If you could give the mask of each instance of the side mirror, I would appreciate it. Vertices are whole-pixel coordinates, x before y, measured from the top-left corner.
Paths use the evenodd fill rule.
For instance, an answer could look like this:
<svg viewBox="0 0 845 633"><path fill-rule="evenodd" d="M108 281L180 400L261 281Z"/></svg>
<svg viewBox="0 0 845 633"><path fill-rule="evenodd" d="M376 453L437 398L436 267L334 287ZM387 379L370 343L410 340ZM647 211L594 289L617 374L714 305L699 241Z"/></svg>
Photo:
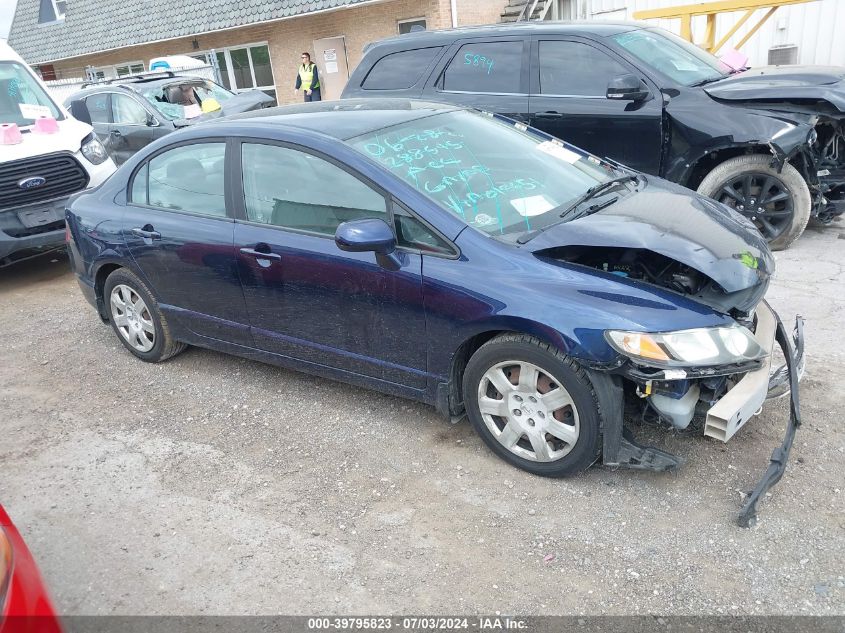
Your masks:
<svg viewBox="0 0 845 633"><path fill-rule="evenodd" d="M608 85L606 95L607 99L630 101L641 101L647 98L650 93L646 84L639 78L632 74L626 74L611 79Z"/></svg>
<svg viewBox="0 0 845 633"><path fill-rule="evenodd" d="M146 125L149 127L156 127L159 125L159 121L156 118L156 117L149 113L147 113Z"/></svg>
<svg viewBox="0 0 845 633"><path fill-rule="evenodd" d="M89 125L92 125L92 120L87 106L84 100L75 100L70 102L69 107L70 112L73 118Z"/></svg>
<svg viewBox="0 0 845 633"><path fill-rule="evenodd" d="M336 228L335 241L339 249L350 252L375 252L376 254L387 255L395 251L396 243L394 233L387 223L380 219L361 219L342 223Z"/></svg>
<svg viewBox="0 0 845 633"><path fill-rule="evenodd" d="M396 253L396 240L392 229L386 222L380 219L361 219L342 223L338 226L335 236L335 242L341 250L349 252L375 252L377 263L384 268L394 271L401 267L403 259L402 253Z"/></svg>

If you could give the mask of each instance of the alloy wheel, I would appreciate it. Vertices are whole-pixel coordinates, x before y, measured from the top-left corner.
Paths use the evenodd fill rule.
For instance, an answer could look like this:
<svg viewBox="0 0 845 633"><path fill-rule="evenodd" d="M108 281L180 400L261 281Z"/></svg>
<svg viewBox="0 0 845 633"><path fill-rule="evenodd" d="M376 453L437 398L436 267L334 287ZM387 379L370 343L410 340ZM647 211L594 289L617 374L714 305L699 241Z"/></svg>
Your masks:
<svg viewBox="0 0 845 633"><path fill-rule="evenodd" d="M561 459L570 452L578 440L580 427L578 412L570 393L551 375L536 365L523 361L506 361L497 364L486 371L479 383L477 398L480 412L485 425L500 444L519 457L538 462L551 462Z"/></svg>
<svg viewBox="0 0 845 633"><path fill-rule="evenodd" d="M752 221L768 242L774 240L790 227L793 221L794 212L792 194L780 179L764 173L747 173L735 177L727 181L716 194L719 201L730 206Z"/></svg>
<svg viewBox="0 0 845 633"><path fill-rule="evenodd" d="M154 347L156 338L155 329L151 314L146 304L139 294L129 286L124 284L120 284L113 287L110 298L112 318L117 329L127 342L135 349L142 352L148 352Z"/></svg>

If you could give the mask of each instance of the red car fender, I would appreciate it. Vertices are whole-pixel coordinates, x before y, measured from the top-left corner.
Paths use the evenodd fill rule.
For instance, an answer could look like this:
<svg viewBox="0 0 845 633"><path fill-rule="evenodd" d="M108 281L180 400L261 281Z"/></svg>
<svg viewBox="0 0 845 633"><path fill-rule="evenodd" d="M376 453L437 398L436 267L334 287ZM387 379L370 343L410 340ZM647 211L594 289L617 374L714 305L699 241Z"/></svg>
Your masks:
<svg viewBox="0 0 845 633"><path fill-rule="evenodd" d="M11 573L5 585L0 577L0 633L61 633L61 627L53 605L32 555L5 510L0 505L0 527L11 546Z"/></svg>

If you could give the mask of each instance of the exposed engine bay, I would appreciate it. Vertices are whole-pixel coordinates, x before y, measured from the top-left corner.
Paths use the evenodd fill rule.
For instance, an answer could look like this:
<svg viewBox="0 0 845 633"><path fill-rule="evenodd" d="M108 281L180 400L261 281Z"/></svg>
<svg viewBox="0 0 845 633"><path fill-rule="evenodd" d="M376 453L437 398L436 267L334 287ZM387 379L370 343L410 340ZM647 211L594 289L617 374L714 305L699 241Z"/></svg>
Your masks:
<svg viewBox="0 0 845 633"><path fill-rule="evenodd" d="M744 324L750 323L749 313L738 309L731 302L733 297L711 278L697 270L681 262L656 252L645 249L616 247L567 246L544 251L543 255L559 260L592 268L626 278L658 286L688 296L731 316Z"/></svg>
<svg viewBox="0 0 845 633"><path fill-rule="evenodd" d="M815 128L815 138L810 144L810 159L814 164L808 167L811 173L806 175L811 186L815 215L819 221L826 224L845 212L845 117L840 116L836 118L821 116Z"/></svg>

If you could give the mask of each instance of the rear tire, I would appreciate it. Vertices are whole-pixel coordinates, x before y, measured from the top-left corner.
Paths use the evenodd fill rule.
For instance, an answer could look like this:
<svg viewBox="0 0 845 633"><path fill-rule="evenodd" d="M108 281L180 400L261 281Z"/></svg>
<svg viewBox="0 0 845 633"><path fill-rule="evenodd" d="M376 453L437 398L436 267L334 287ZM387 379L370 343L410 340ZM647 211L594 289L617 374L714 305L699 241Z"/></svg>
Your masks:
<svg viewBox="0 0 845 633"><path fill-rule="evenodd" d="M137 276L125 268L121 268L112 272L105 281L103 299L111 326L120 341L133 355L147 362L162 362L183 351L187 346L183 343L175 341L172 336L166 320L151 292Z"/></svg>
<svg viewBox="0 0 845 633"><path fill-rule="evenodd" d="M597 400L587 373L573 360L555 348L528 335L506 334L492 339L477 350L469 360L463 378L464 403L469 418L474 428L491 450L507 462L533 474L549 477L561 477L571 475L586 469L599 458L601 443L601 427Z"/></svg>
<svg viewBox="0 0 845 633"><path fill-rule="evenodd" d="M698 192L726 204L752 221L767 241L771 250L784 250L803 233L810 217L811 207L811 198L808 186L798 170L787 162L780 173L771 166L771 156L753 154L736 157L723 162L706 175L698 188Z"/></svg>

